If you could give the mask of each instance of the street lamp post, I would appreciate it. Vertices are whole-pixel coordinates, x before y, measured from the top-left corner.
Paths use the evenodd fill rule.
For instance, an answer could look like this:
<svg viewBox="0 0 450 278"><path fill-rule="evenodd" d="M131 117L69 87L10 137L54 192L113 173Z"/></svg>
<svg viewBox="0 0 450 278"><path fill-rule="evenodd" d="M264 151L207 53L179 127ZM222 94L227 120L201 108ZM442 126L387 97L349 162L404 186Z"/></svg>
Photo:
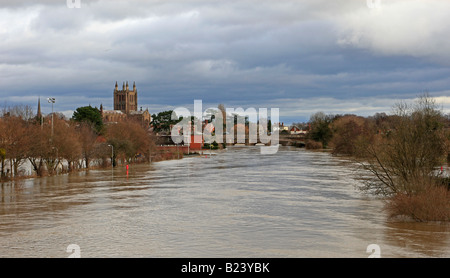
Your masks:
<svg viewBox="0 0 450 278"><path fill-rule="evenodd" d="M112 168L113 166L114 168L114 149L113 145L109 144L108 143L109 148L110 146L112 150L111 157Z"/></svg>
<svg viewBox="0 0 450 278"><path fill-rule="evenodd" d="M51 135L53 138L53 132L54 134L53 129L53 116L54 118L53 113L53 105L55 102L55 98L51 97L52 98L47 98L48 102L48 103L52 103L52 121L51 125L52 123L51 130Z"/></svg>
<svg viewBox="0 0 450 278"><path fill-rule="evenodd" d="M112 156L111 154L111 165L112 163L111 172L111 177L113 181L114 175L114 149L113 145L109 144L108 143L109 148L110 146L112 150L111 152Z"/></svg>

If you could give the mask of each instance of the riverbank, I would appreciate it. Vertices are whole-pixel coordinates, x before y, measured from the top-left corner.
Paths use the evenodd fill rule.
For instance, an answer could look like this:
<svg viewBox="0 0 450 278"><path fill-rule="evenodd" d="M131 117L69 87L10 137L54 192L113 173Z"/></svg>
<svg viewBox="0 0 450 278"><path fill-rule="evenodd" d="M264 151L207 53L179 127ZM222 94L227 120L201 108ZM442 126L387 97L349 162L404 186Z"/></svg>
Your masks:
<svg viewBox="0 0 450 278"><path fill-rule="evenodd" d="M28 159L20 166L19 171L20 175L14 176L12 179L9 174L10 173L9 164L10 164L7 160L5 164L6 175L0 179L0 183L21 180L36 178L56 176L92 170L106 169L111 168L111 162L110 160L106 162L102 160L92 161L89 167L80 167L74 168L70 171L68 171L68 163L64 160L60 162L54 174L49 174L46 168L40 176L33 172L33 167ZM185 157L202 157L214 155L210 149L190 150L185 146L158 146L159 151L150 156L150 158L137 158L134 160L129 162L118 159L114 168L121 167L126 167L126 165L153 163L170 160L175 160L182 159ZM220 151L223 149L217 149L213 151ZM80 159L80 166L83 162Z"/></svg>
<svg viewBox="0 0 450 278"><path fill-rule="evenodd" d="M107 161L100 160L91 162L89 167L80 167L72 168L69 172L68 168L68 164L66 160L60 161L57 166L54 174L49 174L44 165L44 169L41 176L34 173L33 168L29 160L28 159L20 166L19 171L20 174L11 178L9 174L10 170L8 166L10 164L5 162L6 168L5 166L6 175L0 178L0 182L5 182L35 178L48 177L81 172L85 171L103 169L107 169L112 167L111 160ZM175 152L165 152L163 153L158 153L152 156L151 156L150 160L138 159L130 162L126 162L121 160L116 160L114 168L119 167L123 167L127 165L150 163L168 160L180 159L184 156L179 154ZM80 165L83 165L83 163L80 159Z"/></svg>

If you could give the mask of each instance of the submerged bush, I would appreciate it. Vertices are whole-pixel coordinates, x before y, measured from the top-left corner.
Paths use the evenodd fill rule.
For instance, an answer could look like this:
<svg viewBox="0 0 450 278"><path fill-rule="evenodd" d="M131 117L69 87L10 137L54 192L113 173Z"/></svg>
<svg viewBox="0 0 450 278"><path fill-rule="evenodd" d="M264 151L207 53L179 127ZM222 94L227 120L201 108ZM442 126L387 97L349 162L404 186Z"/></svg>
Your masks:
<svg viewBox="0 0 450 278"><path fill-rule="evenodd" d="M446 187L440 186L431 186L419 193L412 195L402 193L397 194L388 200L387 207L386 207L390 217L408 217L416 221L424 222L429 221L450 221L450 194Z"/></svg>
<svg viewBox="0 0 450 278"><path fill-rule="evenodd" d="M305 146L306 149L323 149L323 144L320 142L312 140L307 140Z"/></svg>

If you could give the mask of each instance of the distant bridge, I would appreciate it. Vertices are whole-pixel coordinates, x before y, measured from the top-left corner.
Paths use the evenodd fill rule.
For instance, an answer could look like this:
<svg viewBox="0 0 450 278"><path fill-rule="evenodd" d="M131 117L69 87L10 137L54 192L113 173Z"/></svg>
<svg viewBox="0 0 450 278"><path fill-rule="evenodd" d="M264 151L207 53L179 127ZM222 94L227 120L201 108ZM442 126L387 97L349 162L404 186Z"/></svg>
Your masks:
<svg viewBox="0 0 450 278"><path fill-rule="evenodd" d="M279 144L284 146L288 146L305 147L306 143L306 139L304 134L279 134ZM246 137L246 144L248 145L255 145L255 143L250 144L248 143L248 139ZM237 142L237 137L235 137L235 142Z"/></svg>
<svg viewBox="0 0 450 278"><path fill-rule="evenodd" d="M305 147L306 143L305 135L303 134L279 134L279 143L284 146L290 146Z"/></svg>
<svg viewBox="0 0 450 278"><path fill-rule="evenodd" d="M305 134L279 134L279 144L283 145L284 146L291 146L304 147L306 144ZM158 137L157 135L158 141L159 145L171 145L175 144L173 143L170 135L159 135ZM246 138L246 144L248 144L248 138ZM235 142L237 142L237 137L235 137ZM254 145L256 143L254 143L250 145Z"/></svg>

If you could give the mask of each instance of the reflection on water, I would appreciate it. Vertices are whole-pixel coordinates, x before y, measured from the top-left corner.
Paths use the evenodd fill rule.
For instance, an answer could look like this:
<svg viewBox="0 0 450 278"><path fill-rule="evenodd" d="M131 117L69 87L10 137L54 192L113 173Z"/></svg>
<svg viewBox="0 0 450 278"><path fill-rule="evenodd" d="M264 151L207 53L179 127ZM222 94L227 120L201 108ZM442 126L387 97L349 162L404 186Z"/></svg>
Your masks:
<svg viewBox="0 0 450 278"><path fill-rule="evenodd" d="M356 167L350 163L323 152L313 152L292 148L281 148L276 155L260 155L258 147L238 147L205 157L190 157L178 160L131 166L128 172L124 168L93 170L67 175L25 180L2 184L0 190L0 257L67 257L66 248L69 244L79 244L82 257L367 257L366 247L371 244L379 244L382 257L448 257L450 253L449 225L436 223L399 223L387 221L382 202L357 190Z"/></svg>

